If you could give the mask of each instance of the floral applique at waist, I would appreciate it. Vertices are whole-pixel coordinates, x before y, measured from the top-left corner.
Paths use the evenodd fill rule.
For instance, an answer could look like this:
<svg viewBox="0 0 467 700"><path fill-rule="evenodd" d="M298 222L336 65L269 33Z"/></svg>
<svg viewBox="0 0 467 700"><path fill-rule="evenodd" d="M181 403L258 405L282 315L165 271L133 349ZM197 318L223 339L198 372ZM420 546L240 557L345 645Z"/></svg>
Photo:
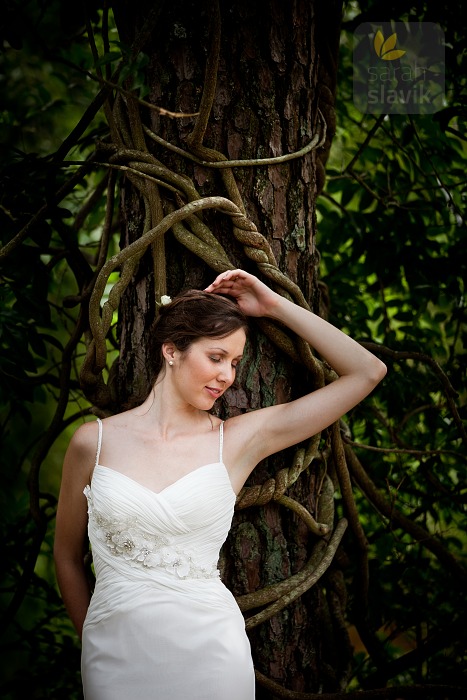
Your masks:
<svg viewBox="0 0 467 700"><path fill-rule="evenodd" d="M88 501L88 514L90 527L94 527L98 539L105 543L112 555L123 558L133 567L148 568L159 567L175 575L181 579L195 578L200 579L213 579L221 577L215 564L208 566L201 565L190 553L183 550L175 545L170 537L144 531L139 525L136 517L121 521L117 521L106 517L97 511L94 507L91 488L87 485L83 491Z"/></svg>

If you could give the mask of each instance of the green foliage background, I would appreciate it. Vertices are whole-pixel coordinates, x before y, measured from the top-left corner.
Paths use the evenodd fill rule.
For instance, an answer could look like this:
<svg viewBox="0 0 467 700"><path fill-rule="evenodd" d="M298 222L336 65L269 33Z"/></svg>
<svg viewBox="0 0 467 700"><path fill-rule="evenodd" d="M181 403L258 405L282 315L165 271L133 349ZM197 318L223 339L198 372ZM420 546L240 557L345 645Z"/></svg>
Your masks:
<svg viewBox="0 0 467 700"><path fill-rule="evenodd" d="M449 683L465 686L466 641L465 576L466 486L465 421L465 279L466 118L465 57L458 49L465 26L452 8L443 7L443 25L448 43L446 109L433 116L364 116L353 107L351 39L355 25L379 11L378 3L349 3L343 23L339 74L337 131L327 169L327 185L318 203L322 286L330 301L330 320L363 342L378 343L390 370L376 396L346 422L347 438L382 500L378 509L364 488L356 489L360 516L369 544L371 568L370 608L366 613L380 640L380 647L365 651L357 642L349 689L385 684ZM107 125L98 105L89 108L99 91L96 62L88 46L88 30L92 24L103 67L126 50L111 27L112 46L105 46L100 33L100 10L87 19L76 4L32 2L28 4L9 1L2 29L1 195L0 228L3 247L26 231L22 242L2 262L0 295L0 408L2 455L1 521L4 571L0 595L3 617L1 646L2 698L80 698L79 647L58 595L52 561L54 515L63 454L70 435L90 407L79 390L78 373L85 349L82 339L72 346L69 339L80 329L79 308L75 297L84 282L91 281L104 217L103 173L96 168L77 169L91 158L96 140L106 136ZM358 546L348 542L349 624L361 628L358 587ZM384 6L385 18L438 20L430 4ZM423 528L439 545L429 549L402 518ZM383 656L386 676L379 676Z"/></svg>

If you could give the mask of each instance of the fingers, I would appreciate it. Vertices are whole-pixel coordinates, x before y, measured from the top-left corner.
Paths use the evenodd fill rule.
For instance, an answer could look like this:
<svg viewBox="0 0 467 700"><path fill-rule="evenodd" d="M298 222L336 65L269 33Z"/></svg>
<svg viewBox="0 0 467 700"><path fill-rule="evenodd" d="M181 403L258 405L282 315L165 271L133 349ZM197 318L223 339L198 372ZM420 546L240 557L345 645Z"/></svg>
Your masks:
<svg viewBox="0 0 467 700"><path fill-rule="evenodd" d="M218 275L212 284L207 287L204 291L210 292L212 291L231 290L236 282L242 279L246 279L246 273L238 268L233 270L229 270Z"/></svg>

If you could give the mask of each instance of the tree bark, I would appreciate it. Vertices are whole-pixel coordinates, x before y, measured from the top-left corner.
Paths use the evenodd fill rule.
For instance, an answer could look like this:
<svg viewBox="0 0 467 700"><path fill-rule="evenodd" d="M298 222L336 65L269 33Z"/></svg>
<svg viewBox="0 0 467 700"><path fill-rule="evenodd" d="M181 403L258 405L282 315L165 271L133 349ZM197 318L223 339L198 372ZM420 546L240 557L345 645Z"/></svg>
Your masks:
<svg viewBox="0 0 467 700"><path fill-rule="evenodd" d="M141 113L144 124L162 139L205 160L218 160L220 152L228 161L276 157L302 150L321 127L321 114L326 124L326 139L320 149L284 163L221 170L200 165L147 138L146 144L155 159L177 174L189 177L200 196L232 197L231 172L237 185L237 202L270 245L280 270L299 286L312 309L324 313L318 276L319 256L315 246L316 221L315 202L324 182L324 166L334 131L334 103L341 1L298 0L294 2L238 0L220 3L220 31L219 58L213 102L202 145L217 153L210 153L193 146L193 131L199 123L196 117L173 119L143 107ZM146 76L150 91L145 100L173 112L197 113L206 81L205 70L218 34L216 3L172 0L152 8L151 3L120 0L114 9L121 40L129 46L133 45L150 13L157 12L157 22L143 49L149 58ZM336 657L336 648L348 655L344 633L337 623L322 587L315 586L295 602L249 633L255 665L260 672L289 689L311 692L337 690L346 661ZM238 510L221 558L222 578L237 597L290 577L302 568L319 538L312 537L301 519L281 504L270 504ZM185 287L205 287L217 273L168 231L160 257L166 258L165 270L155 267L150 253L145 254L121 303L119 314L121 357L117 370L117 382L122 398L134 389L145 366L145 339L154 314L158 290L173 295ZM248 342L247 355L236 384L215 409L222 418L293 398L312 388L312 378L300 363L293 362L259 331ZM258 275L257 265L232 233L231 218L211 209L201 216L226 251L231 263ZM122 247L141 236L144 219L142 199L127 179L122 190ZM287 494L316 514L320 478L312 467L303 473ZM248 484L261 484L293 461L295 449L274 456L257 467ZM159 187L160 206L151 225L179 203L172 193ZM258 686L257 699L272 697L269 691ZM337 570L327 578L330 591L338 574ZM139 136L134 135L134 148L138 150Z"/></svg>

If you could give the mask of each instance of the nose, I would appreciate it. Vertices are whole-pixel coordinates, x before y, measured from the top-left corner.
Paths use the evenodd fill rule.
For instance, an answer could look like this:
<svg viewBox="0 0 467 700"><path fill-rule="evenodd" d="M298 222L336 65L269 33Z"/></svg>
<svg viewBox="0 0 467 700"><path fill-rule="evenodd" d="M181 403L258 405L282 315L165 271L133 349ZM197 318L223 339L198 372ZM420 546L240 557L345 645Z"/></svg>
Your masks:
<svg viewBox="0 0 467 700"><path fill-rule="evenodd" d="M217 376L218 381L231 385L233 383L235 375L235 369L229 364L227 364L220 369Z"/></svg>

